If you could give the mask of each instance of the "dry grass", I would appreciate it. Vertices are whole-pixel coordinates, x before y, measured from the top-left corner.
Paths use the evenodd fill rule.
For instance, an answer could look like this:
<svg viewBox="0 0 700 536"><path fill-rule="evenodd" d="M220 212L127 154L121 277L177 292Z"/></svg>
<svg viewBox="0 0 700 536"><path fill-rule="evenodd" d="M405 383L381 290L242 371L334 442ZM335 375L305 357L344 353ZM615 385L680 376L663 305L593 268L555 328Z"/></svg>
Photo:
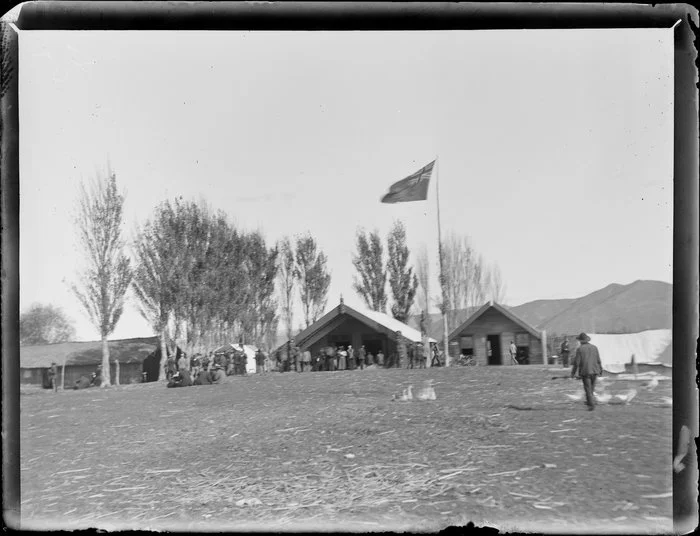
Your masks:
<svg viewBox="0 0 700 536"><path fill-rule="evenodd" d="M563 395L579 389L579 381L551 381L556 372L537 367L471 367L450 369L390 370L228 377L226 384L170 390L159 384L130 385L102 390L24 392L21 400L22 480L22 516L26 527L59 527L144 528L188 530L350 530L363 532L389 530L433 531L471 521L503 528L564 526L580 531L591 527L591 517L607 532L670 531L671 498L662 494L670 489L671 408L658 402L670 393L670 382L663 382L654 393L642 392L630 406L603 406L593 413ZM391 394L411 383L415 386L432 377L439 400L427 402L390 402ZM611 391L628 387L620 382Z"/></svg>

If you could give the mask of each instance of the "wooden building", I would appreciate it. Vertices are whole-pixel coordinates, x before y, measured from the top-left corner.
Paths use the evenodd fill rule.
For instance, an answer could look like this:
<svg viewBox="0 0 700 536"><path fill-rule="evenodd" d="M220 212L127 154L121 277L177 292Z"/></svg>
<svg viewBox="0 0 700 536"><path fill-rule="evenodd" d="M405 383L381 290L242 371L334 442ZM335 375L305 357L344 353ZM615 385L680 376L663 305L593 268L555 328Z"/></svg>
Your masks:
<svg viewBox="0 0 700 536"><path fill-rule="evenodd" d="M328 346L351 346L356 349L364 345L367 352L375 355L381 350L387 357L396 351L398 334L409 343L422 343L420 332L386 314L359 307L351 307L345 304L341 298L340 304L297 335L294 339L294 345L298 347L303 351L309 350L313 356L317 355L322 348ZM430 338L428 342L435 343L435 339ZM286 346L285 342L278 350Z"/></svg>
<svg viewBox="0 0 700 536"><path fill-rule="evenodd" d="M58 378L60 383L62 374L62 367L65 362L65 371L64 386L69 390L81 376L90 377L102 363L102 341L91 341L89 342L70 342L42 345L20 346L20 382L26 384L42 384L44 375L54 361L58 366ZM144 359L160 346L157 337L109 341L111 378L113 384L117 368L116 361L119 360L119 379L121 384L133 383L142 381L142 368Z"/></svg>
<svg viewBox="0 0 700 536"><path fill-rule="evenodd" d="M509 351L511 340L516 344L519 364L546 364L544 357L546 353L546 332L537 330L525 322L512 312L497 303L489 302L476 311L449 335L450 353L455 358L458 354L473 355L479 365L513 365Z"/></svg>
<svg viewBox="0 0 700 536"><path fill-rule="evenodd" d="M156 339L156 348L142 361L142 372L145 373L144 382L154 382L158 380L160 372L161 352L160 340ZM186 353L178 346L176 346L175 355L176 359L178 359Z"/></svg>

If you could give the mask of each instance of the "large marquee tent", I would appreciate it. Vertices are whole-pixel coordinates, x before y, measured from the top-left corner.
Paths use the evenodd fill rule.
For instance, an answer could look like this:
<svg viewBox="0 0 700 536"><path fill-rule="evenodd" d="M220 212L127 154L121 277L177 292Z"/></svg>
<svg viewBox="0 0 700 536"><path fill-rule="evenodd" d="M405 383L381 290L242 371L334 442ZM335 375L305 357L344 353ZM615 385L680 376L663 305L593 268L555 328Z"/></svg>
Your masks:
<svg viewBox="0 0 700 536"><path fill-rule="evenodd" d="M672 333L670 329L659 329L630 334L605 334L589 333L590 342L598 347L604 371L617 374L625 372L625 365L630 364L634 355L635 363L639 365L672 367Z"/></svg>

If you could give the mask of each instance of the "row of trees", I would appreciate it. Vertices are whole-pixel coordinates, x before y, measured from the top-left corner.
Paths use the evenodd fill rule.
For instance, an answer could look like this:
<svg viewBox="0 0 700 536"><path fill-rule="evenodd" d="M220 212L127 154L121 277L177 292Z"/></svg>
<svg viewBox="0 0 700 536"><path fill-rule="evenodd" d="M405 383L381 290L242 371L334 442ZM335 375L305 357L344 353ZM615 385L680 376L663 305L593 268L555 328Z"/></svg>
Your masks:
<svg viewBox="0 0 700 536"><path fill-rule="evenodd" d="M140 311L160 337L163 360L167 354L166 341L183 341L188 354L207 351L229 340L241 339L259 344L277 331L277 303L275 297L275 282L278 253L277 247L268 247L261 232L246 232L235 228L222 211L213 212L204 204L180 199L166 201L157 206L152 217L138 230L134 245L135 268L133 286Z"/></svg>
<svg viewBox="0 0 700 536"><path fill-rule="evenodd" d="M354 288L370 309L386 313L388 298L386 283L388 279L392 300L391 313L394 318L405 322L411 314L415 302L419 311L428 311L432 305L447 311L449 329L456 327L461 310L478 307L488 300L502 303L505 299L506 288L498 265L486 263L481 255L476 252L467 236L450 231L443 243L443 274L446 291L446 301L441 294L433 296L431 286L431 262L425 245L416 252L415 267L409 265L410 252L407 246L405 226L397 220L388 234L386 242L387 260L384 260L384 244L378 231L366 232L359 228L356 237L356 252L353 257L353 264L356 270Z"/></svg>
<svg viewBox="0 0 700 536"><path fill-rule="evenodd" d="M161 202L147 221L137 229L130 258L122 233L124 196L118 191L115 173L110 172L106 180L97 179L80 190L77 224L80 242L86 263L72 289L99 333L103 344L103 385L111 385L108 338L114 330L123 312L128 289L133 288L139 310L159 337L162 363L175 351L175 344L183 341L185 353L206 352L227 341L236 340L271 347L275 342L279 319L276 281L283 281L280 294L286 319L291 323L291 298L295 285L299 287L307 325L316 319L325 306L330 279L326 258L310 235L297 237L293 253L290 238L269 248L260 231L249 232L236 228L223 211L213 211L204 203L179 199Z"/></svg>
<svg viewBox="0 0 700 536"><path fill-rule="evenodd" d="M105 179L98 178L80 188L77 223L80 244L85 257L85 267L71 288L102 338L104 385L111 385L108 338L112 334L123 313L128 288L133 289L140 312L159 336L163 364L177 341L183 341L187 353L206 351L226 341L239 339L259 345L274 346L279 319L278 308L280 304L288 336L292 338L295 295L298 290L306 327L316 321L325 308L331 279L326 257L310 234L284 239L269 248L261 231L249 232L236 228L222 211L213 211L204 203L177 199L158 204L151 217L137 230L130 257L123 234L124 195L119 192L115 174L110 171ZM422 308L426 310L431 300L428 256L425 251L419 252L416 269L410 265L405 226L397 220L390 231L387 240L388 260L384 262L384 245L377 231L366 233L359 228L353 264L358 272L353 287L371 309L385 312L388 300L386 285L388 279L392 300L391 313L398 320L407 322L417 295ZM443 245L445 279L448 291L447 304L437 303L448 310L480 304L486 297L501 302L505 289L497 266L486 267L465 238L452 234Z"/></svg>

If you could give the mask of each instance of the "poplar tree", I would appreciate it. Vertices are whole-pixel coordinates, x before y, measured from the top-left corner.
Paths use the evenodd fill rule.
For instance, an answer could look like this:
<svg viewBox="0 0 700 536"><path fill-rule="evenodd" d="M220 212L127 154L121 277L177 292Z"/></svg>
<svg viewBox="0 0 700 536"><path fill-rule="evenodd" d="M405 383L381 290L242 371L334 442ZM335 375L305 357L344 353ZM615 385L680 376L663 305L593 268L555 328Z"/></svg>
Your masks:
<svg viewBox="0 0 700 536"><path fill-rule="evenodd" d="M315 239L309 233L296 237L295 260L295 277L298 282L305 324L306 328L317 320L327 305L327 295L331 280L331 276L327 266L327 257L318 247Z"/></svg>
<svg viewBox="0 0 700 536"><path fill-rule="evenodd" d="M388 253L387 270L393 301L391 308L392 315L396 320L406 323L415 299L418 285L418 279L412 268L408 266L409 258L409 251L406 241L406 231L403 222L396 220L388 236Z"/></svg>
<svg viewBox="0 0 700 536"><path fill-rule="evenodd" d="M286 237L278 243L279 256L278 259L278 274L279 292L281 299L282 314L285 322L287 338L291 339L293 334L294 293L296 280L295 275L295 254L290 237Z"/></svg>
<svg viewBox="0 0 700 536"><path fill-rule="evenodd" d="M132 279L132 271L129 259L124 251L124 241L122 237L124 196L117 190L116 175L108 171L106 179L99 176L88 184L81 184L78 202L78 213L76 221L80 244L86 260L86 266L78 276L79 281L70 286L100 335L102 343L102 387L111 386L108 338L113 332L123 312L125 295Z"/></svg>
<svg viewBox="0 0 700 536"><path fill-rule="evenodd" d="M387 272L384 265L382 241L378 231L366 233L362 229L358 229L356 236L356 252L353 257L352 261L357 273L354 277L353 288L361 296L368 308L384 313L386 311L387 299L386 288Z"/></svg>

